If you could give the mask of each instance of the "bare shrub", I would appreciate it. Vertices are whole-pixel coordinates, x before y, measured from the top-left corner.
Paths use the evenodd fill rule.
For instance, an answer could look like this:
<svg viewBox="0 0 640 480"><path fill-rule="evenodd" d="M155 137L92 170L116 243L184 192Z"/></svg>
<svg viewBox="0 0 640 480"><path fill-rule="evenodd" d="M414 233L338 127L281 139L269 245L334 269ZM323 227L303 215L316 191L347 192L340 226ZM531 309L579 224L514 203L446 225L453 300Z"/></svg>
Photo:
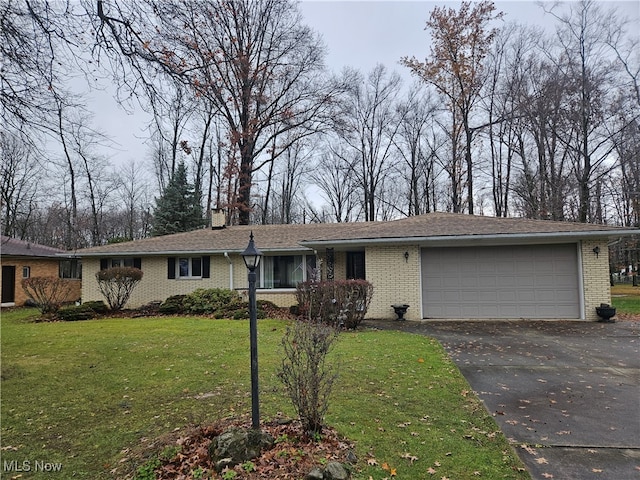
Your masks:
<svg viewBox="0 0 640 480"><path fill-rule="evenodd" d="M121 310L127 303L133 290L142 278L144 273L139 269L131 267L114 267L108 269L102 270L96 273L96 278L98 282L100 291L104 295L111 310Z"/></svg>
<svg viewBox="0 0 640 480"><path fill-rule="evenodd" d="M284 356L279 376L283 383L304 428L310 434L321 434L325 417L328 407L330 394L334 383L338 375L337 365L328 359L328 355L338 338L338 331L332 327L318 322L302 321L297 321L287 329L282 341Z"/></svg>
<svg viewBox="0 0 640 480"><path fill-rule="evenodd" d="M363 321L370 304L373 293L373 285L365 280L337 280L335 281L310 281L299 283L296 290L296 297L301 316L312 321L317 321L340 328L354 329Z"/></svg>
<svg viewBox="0 0 640 480"><path fill-rule="evenodd" d="M72 293L72 288L69 282L60 278L51 276L49 277L31 277L22 280L22 287L25 292L37 305L42 314L55 313L63 303L70 301Z"/></svg>

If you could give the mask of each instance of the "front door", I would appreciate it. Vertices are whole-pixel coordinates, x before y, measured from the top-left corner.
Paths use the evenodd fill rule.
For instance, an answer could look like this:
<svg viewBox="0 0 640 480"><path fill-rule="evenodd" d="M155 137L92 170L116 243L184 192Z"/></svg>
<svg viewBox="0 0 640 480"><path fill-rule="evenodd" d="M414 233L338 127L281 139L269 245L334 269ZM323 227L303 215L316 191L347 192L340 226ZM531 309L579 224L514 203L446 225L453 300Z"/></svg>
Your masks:
<svg viewBox="0 0 640 480"><path fill-rule="evenodd" d="M15 278L16 266L2 266L2 284L1 299L1 303L11 303L15 302Z"/></svg>

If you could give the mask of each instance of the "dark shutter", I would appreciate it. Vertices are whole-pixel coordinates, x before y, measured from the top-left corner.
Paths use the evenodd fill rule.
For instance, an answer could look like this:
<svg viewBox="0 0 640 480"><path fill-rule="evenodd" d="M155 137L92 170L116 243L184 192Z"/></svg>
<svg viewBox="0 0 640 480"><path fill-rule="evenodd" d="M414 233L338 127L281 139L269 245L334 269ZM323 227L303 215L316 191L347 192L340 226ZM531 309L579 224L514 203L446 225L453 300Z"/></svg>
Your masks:
<svg viewBox="0 0 640 480"><path fill-rule="evenodd" d="M141 269L141 258L139 257L134 257L133 260L133 264L134 268Z"/></svg>
<svg viewBox="0 0 640 480"><path fill-rule="evenodd" d="M169 258L168 259L168 279L175 279L175 258L171 257Z"/></svg>
<svg viewBox="0 0 640 480"><path fill-rule="evenodd" d="M210 257L208 256L203 256L202 259L202 278L210 278Z"/></svg>
<svg viewBox="0 0 640 480"><path fill-rule="evenodd" d="M108 268L108 259L106 258L101 258L100 261L100 270L104 270Z"/></svg>

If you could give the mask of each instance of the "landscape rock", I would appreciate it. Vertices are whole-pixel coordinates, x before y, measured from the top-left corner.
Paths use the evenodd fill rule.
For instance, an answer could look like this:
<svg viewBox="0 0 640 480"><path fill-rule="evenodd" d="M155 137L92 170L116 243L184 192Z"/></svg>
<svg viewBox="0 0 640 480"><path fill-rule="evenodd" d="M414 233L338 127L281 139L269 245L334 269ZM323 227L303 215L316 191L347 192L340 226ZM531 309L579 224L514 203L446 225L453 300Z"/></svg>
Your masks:
<svg viewBox="0 0 640 480"><path fill-rule="evenodd" d="M236 465L244 463L259 456L262 449L267 449L273 446L274 440L272 436L267 433L251 429L233 428L213 439L209 449L209 454L218 472L222 471L225 467L232 467Z"/></svg>
<svg viewBox="0 0 640 480"><path fill-rule="evenodd" d="M317 467L312 470L305 476L305 480L323 480L324 478L324 471Z"/></svg>
<svg viewBox="0 0 640 480"><path fill-rule="evenodd" d="M341 463L337 462L329 462L326 467L324 473L324 480L347 480L349 477L349 473Z"/></svg>

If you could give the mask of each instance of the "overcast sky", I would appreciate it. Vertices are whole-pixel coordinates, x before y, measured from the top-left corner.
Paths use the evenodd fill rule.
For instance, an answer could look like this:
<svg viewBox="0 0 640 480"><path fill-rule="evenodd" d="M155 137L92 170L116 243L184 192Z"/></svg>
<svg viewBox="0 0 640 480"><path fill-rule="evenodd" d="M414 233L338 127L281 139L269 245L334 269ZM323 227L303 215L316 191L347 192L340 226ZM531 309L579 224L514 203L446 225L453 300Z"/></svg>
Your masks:
<svg viewBox="0 0 640 480"><path fill-rule="evenodd" d="M306 23L321 34L328 48L327 67L336 72L347 66L358 68L366 74L378 63L382 63L390 70L395 70L410 80L407 69L397 63L402 56L426 57L429 52L429 34L423 29L432 7L445 5L456 8L460 5L460 1L448 2L425 0L403 1L362 1L302 0L300 7ZM111 137L119 151L112 156L111 163L118 164L132 160L140 163L147 160L147 146L143 143L146 136L145 129L148 119L137 106L137 114L128 114L114 102L109 92L94 92L95 115L95 127ZM550 25L554 22L536 2L527 0L495 1L497 9L505 13L505 22L514 21L525 24ZM640 0L611 1L601 0L605 7L614 6L624 13L624 17L632 19L640 30Z"/></svg>

